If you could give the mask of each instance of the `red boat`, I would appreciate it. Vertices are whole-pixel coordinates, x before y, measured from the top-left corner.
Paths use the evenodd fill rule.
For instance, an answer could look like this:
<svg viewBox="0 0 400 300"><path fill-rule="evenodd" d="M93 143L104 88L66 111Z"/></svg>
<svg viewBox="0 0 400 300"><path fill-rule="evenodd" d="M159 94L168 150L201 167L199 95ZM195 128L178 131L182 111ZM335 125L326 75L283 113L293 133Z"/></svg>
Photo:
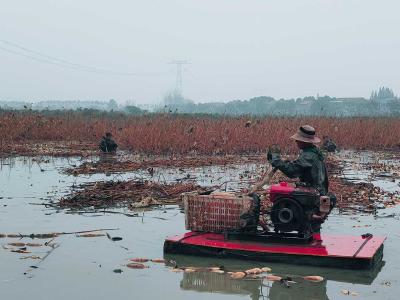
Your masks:
<svg viewBox="0 0 400 300"><path fill-rule="evenodd" d="M259 230L260 210L260 198L254 194L252 198L224 193L218 193L207 195L188 195L184 200L186 227L190 232L180 235L168 237L165 241L163 250L167 253L204 255L266 261L341 268L371 269L382 260L384 237L376 237L369 233L359 236L353 236L326 234L320 234L320 226L325 221L335 204L336 198L332 195L320 195L318 191L313 188L302 185L291 186L284 182L278 185L273 185L269 190L270 199L273 204L269 212L271 221L275 227L273 231Z"/></svg>
<svg viewBox="0 0 400 300"><path fill-rule="evenodd" d="M295 244L273 243L254 241L232 240L226 238L224 234L197 232L189 232L182 235L177 235L169 237L165 240L164 249L165 253L173 253L199 255L203 255L224 258L237 258L251 260L277 262L340 268L369 269L373 268L377 263L381 262L383 254L383 243L386 238L381 237L367 236L353 236L322 234L315 234L312 241L307 244Z"/></svg>

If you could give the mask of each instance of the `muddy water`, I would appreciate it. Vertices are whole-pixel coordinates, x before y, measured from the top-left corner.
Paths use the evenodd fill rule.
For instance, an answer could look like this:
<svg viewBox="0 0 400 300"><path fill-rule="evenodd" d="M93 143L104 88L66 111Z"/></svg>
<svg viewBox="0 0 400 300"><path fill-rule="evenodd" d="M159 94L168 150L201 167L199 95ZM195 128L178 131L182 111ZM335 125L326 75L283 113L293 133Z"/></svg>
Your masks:
<svg viewBox="0 0 400 300"><path fill-rule="evenodd" d="M136 257L158 258L163 257L162 244L166 236L184 231L184 217L177 205L146 211L138 211L138 217L129 217L122 215L101 212L74 214L45 207L41 204L57 199L67 192L73 184L103 179L148 178L145 171L108 177L101 175L74 177L61 174L62 168L78 161L61 159L51 159L47 162L36 163L29 159L16 159L11 161L3 161L0 165L0 233L23 233L66 232L108 228L119 228L108 231L109 235L123 237L121 241L113 242L105 237L79 238L74 235L63 235L54 240L59 248L41 247L37 248L29 247L30 254L13 253L8 249L0 248L0 299L109 299L113 297L143 299L202 299L206 298L226 299L348 299L340 292L345 289L359 294L359 299L399 299L400 258L398 254L400 245L399 221L397 217L376 218L366 215L339 215L334 213L322 228L326 232L361 234L366 232L388 236L384 251L385 266L372 272L304 267L288 265L180 256L166 257L175 260L181 265L200 266L224 265L229 270L239 270L259 266L270 266L275 274L292 276L297 283L288 288L279 283L256 280L230 280L226 275L211 273L172 273L167 266L148 262L149 269L135 270L126 268L129 259ZM239 176L246 178L259 167L252 165L242 167L240 175L235 168L208 167L191 170L188 178L188 170L157 170L153 179L168 182L176 180L199 180L203 184L215 185L229 181L226 189L238 189ZM321 275L328 280L318 283L306 282L300 278L305 275ZM380 215L400 214L399 208L379 210ZM0 244L7 247L7 243L19 240L15 239L0 238ZM31 255L41 256L44 260L19 259ZM49 241L34 239L35 244ZM114 269L120 269L123 273L113 273ZM22 242L33 242L24 238Z"/></svg>

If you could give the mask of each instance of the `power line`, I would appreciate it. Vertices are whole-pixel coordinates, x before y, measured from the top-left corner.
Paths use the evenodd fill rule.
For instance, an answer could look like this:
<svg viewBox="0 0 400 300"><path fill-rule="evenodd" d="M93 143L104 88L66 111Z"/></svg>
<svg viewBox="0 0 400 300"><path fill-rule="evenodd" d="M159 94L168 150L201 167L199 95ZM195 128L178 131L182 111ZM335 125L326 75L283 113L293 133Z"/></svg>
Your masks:
<svg viewBox="0 0 400 300"><path fill-rule="evenodd" d="M65 65L64 65L47 60L40 58L35 57L30 55L25 54L14 51L0 46L0 50L2 50L9 53L17 55L31 59L39 62L46 63L50 64L55 65L66 67L70 67ZM72 68L75 69L77 68ZM77 69L80 70L82 69Z"/></svg>
<svg viewBox="0 0 400 300"><path fill-rule="evenodd" d="M95 68L90 67L78 64L73 63L47 55L40 52L35 51L27 48L5 40L0 40L0 42L4 43L15 48L17 48L24 51L29 52L34 54L45 58L54 61L59 62L63 64L72 65L72 66L87 69L92 69L97 71L97 69Z"/></svg>
<svg viewBox="0 0 400 300"><path fill-rule="evenodd" d="M18 51L0 46L0 50L16 55L20 56L36 61L40 62L59 66L67 68L74 70L94 73L101 74L108 74L122 76L155 76L161 73L140 73L122 72L114 71L106 69L83 65L67 61L68 60L61 59L39 52L22 46L5 40L0 40L4 44L8 45L10 47L19 49L21 51ZM32 54L26 54L26 52L30 53Z"/></svg>

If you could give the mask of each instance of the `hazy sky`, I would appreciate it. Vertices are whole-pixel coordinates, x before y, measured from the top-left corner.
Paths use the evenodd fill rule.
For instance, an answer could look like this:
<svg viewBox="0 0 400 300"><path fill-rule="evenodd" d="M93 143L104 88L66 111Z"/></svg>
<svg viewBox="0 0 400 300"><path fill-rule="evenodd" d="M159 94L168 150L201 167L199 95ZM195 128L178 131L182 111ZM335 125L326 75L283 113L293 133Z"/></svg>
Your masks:
<svg viewBox="0 0 400 300"><path fill-rule="evenodd" d="M0 100L91 99L107 100L113 98L122 103L129 99L141 104L159 102L164 94L175 87L175 66L167 63L175 59L184 59L191 62L183 71L183 89L185 96L196 101L223 101L269 95L278 98L301 97L309 95L354 96L369 96L371 90L383 85L393 88L396 93L400 93L400 0L164 0L107 0L23 0L1 0L0 13ZM77 65L90 66L93 72L80 71L82 67ZM133 73L129 74L116 74L112 72ZM47 58L38 54L52 56ZM76 65L66 64L63 60Z"/></svg>

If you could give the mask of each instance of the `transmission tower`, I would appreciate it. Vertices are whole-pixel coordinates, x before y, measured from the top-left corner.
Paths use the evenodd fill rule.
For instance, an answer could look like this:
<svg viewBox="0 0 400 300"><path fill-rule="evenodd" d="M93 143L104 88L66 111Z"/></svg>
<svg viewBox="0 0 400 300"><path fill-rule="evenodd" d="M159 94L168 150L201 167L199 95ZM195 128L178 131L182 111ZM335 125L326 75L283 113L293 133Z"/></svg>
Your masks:
<svg viewBox="0 0 400 300"><path fill-rule="evenodd" d="M190 64L190 63L184 60L175 60L169 63L172 64L176 65L176 90L181 96L182 94L182 70L184 65Z"/></svg>

